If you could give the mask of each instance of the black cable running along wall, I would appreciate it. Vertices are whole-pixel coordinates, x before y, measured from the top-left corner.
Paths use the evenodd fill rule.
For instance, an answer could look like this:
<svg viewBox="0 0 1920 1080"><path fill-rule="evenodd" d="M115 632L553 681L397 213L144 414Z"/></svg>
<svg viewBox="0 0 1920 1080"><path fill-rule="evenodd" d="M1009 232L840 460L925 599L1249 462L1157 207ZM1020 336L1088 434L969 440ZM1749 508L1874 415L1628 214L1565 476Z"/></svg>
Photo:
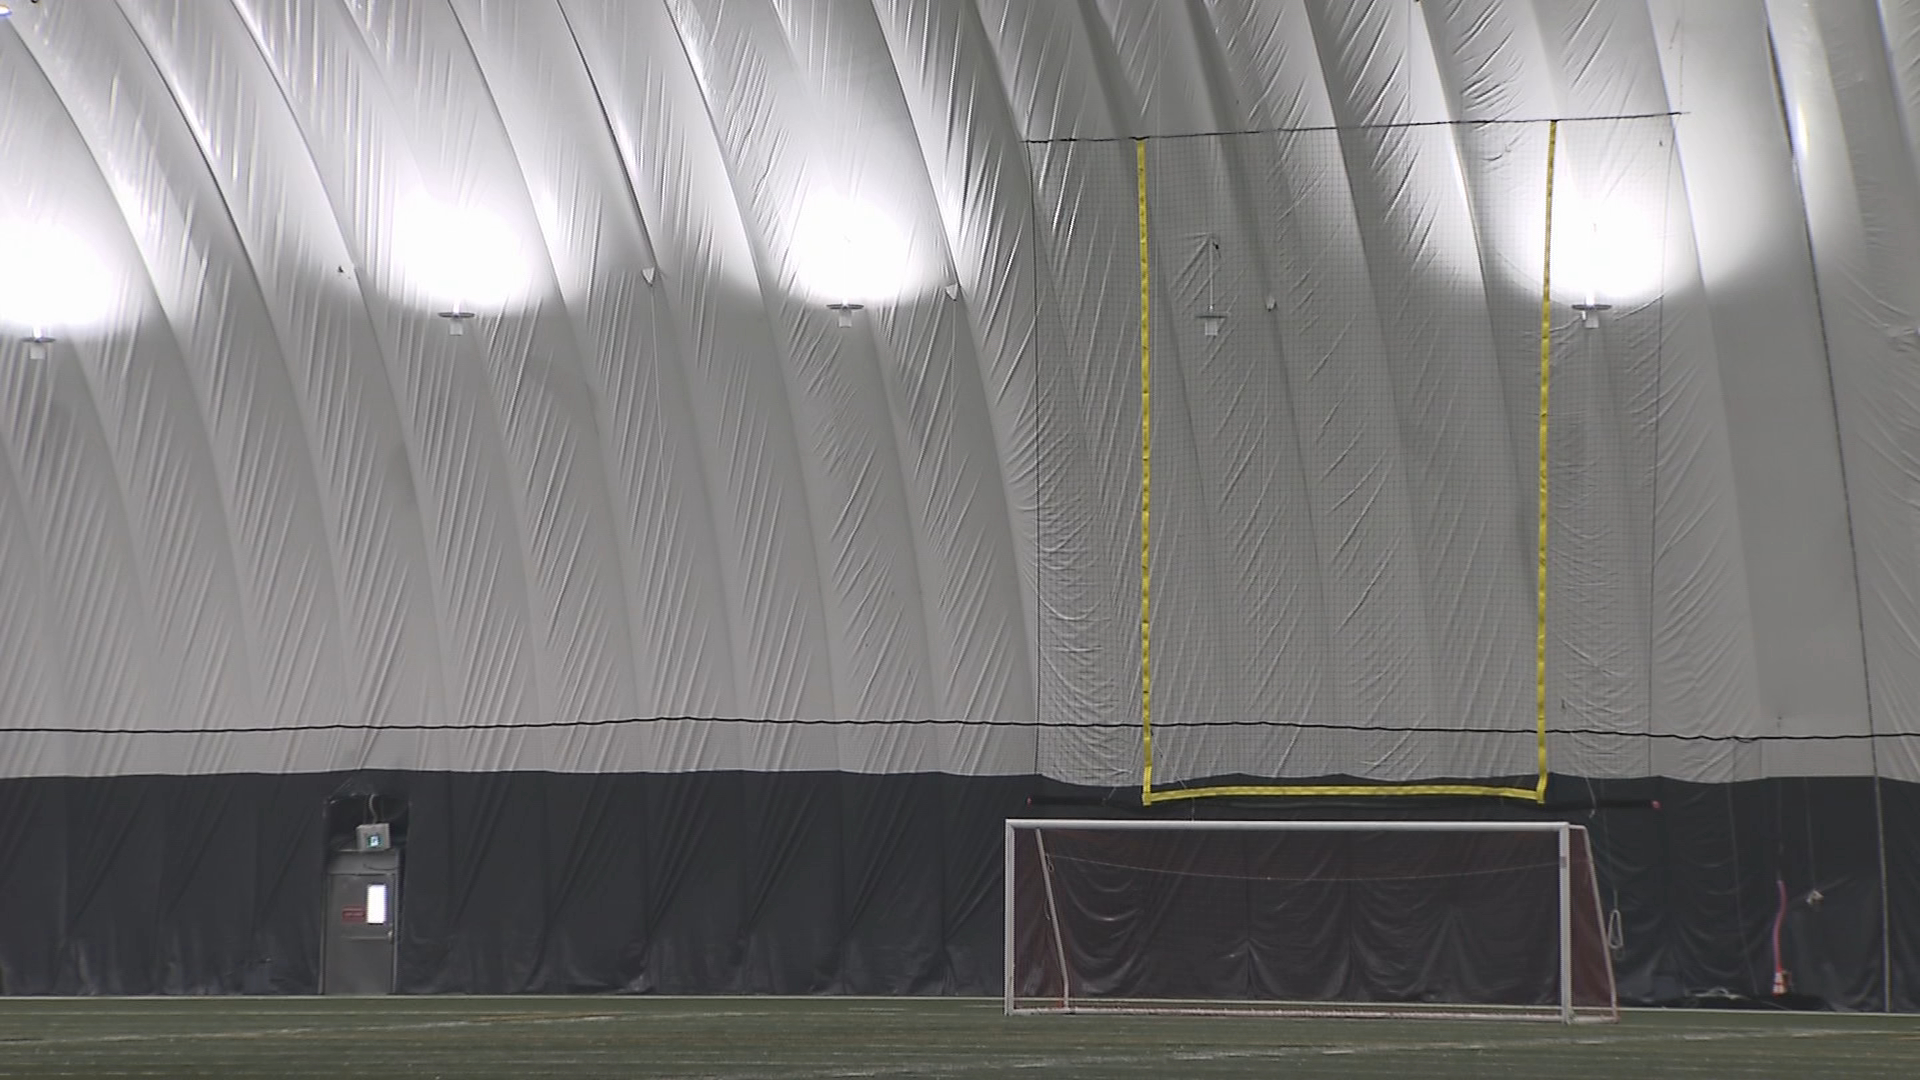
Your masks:
<svg viewBox="0 0 1920 1080"><path fill-rule="evenodd" d="M1002 822L1009 815L1139 813L1097 806L1099 793L1049 790L1030 778L739 772L623 775L406 773L0 780L0 979L7 994L312 993L317 987L330 797L376 791L381 814L405 813L399 985L404 992L551 992L997 994L1000 986ZM1920 785L1885 783L1883 791L1892 936L1883 949L1878 818L1871 779L1822 777L1711 785L1654 782L1557 785L1556 790L1604 808L1560 811L1592 829L1605 907L1621 911L1622 947L1616 956L1623 999L1656 1002L1714 990L1765 998L1773 979L1772 931L1786 890L1782 956L1799 992L1844 1008L1881 1009L1890 955L1893 1009L1920 1011ZM1184 805L1179 814L1357 816L1384 809L1358 801L1345 804ZM1462 803L1392 809L1424 817L1528 814L1526 809Z"/></svg>

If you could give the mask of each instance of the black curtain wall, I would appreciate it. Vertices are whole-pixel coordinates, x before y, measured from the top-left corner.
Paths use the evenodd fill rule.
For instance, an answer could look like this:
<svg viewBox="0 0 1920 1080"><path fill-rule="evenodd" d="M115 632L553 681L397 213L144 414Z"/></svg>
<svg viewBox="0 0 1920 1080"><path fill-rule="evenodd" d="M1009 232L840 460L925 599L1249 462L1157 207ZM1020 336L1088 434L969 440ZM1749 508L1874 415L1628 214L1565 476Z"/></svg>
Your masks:
<svg viewBox="0 0 1920 1080"><path fill-rule="evenodd" d="M400 989L408 993L546 992L999 994L1002 963L1002 824L1006 817L1140 815L1104 793L1063 791L1030 778L739 772L680 774L416 773L16 779L0 781L0 989L9 994L310 993L317 989L325 864L348 805L401 823ZM1794 991L1842 1008L1920 1011L1920 785L1822 777L1710 785L1669 782L1594 783L1556 779L1553 811L1476 804L1392 807L1402 817L1560 816L1589 827L1605 909L1621 913L1616 961L1622 999L1650 1003L1718 991L1764 999L1772 990L1775 922ZM1359 817L1384 809L1358 800L1335 804L1179 804L1179 815ZM1890 915L1883 921L1882 838Z"/></svg>

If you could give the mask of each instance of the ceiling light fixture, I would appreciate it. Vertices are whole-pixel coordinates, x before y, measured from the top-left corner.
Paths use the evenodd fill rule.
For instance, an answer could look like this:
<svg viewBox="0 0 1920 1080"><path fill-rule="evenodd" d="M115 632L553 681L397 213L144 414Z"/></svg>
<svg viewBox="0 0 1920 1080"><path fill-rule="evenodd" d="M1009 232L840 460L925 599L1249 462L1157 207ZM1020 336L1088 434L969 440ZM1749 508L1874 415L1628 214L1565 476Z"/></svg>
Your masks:
<svg viewBox="0 0 1920 1080"><path fill-rule="evenodd" d="M1612 308L1611 304L1598 302L1594 279L1604 274L1611 276L1610 253L1603 242L1600 225L1597 220L1590 224L1590 236L1584 258L1586 265L1581 268L1582 275L1588 280L1584 302L1571 305L1572 309L1581 315L1583 328L1590 330L1598 328L1600 324L1600 314Z"/></svg>
<svg viewBox="0 0 1920 1080"><path fill-rule="evenodd" d="M848 328L854 324L854 314L863 309L863 304L848 302L828 304L828 309L836 313L839 327Z"/></svg>
<svg viewBox="0 0 1920 1080"><path fill-rule="evenodd" d="M1219 249L1219 243L1216 237L1209 236L1207 254L1206 307L1195 316L1201 323L1204 336L1208 338L1217 338L1227 317L1226 312L1216 309L1214 303L1215 264Z"/></svg>
<svg viewBox="0 0 1920 1080"><path fill-rule="evenodd" d="M28 346L28 358L32 361L46 361L49 356L49 346L57 339L43 335L36 335L24 339ZM0 14L5 14L4 10L0 10Z"/></svg>
<svg viewBox="0 0 1920 1080"><path fill-rule="evenodd" d="M476 317L476 313L469 311L456 309L436 313L439 317L448 321L448 332L450 337L460 337L465 335L465 325L467 321Z"/></svg>

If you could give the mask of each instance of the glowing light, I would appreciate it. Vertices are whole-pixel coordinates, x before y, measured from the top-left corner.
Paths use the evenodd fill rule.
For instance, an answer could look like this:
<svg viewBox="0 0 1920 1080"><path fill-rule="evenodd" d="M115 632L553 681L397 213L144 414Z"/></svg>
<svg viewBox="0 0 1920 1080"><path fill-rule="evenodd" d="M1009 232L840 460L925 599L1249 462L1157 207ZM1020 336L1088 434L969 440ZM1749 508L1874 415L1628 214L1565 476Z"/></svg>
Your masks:
<svg viewBox="0 0 1920 1080"><path fill-rule="evenodd" d="M116 283L107 266L85 239L59 226L36 222L0 222L0 322L13 330L24 330L36 336L52 331L84 329L104 323L112 312Z"/></svg>
<svg viewBox="0 0 1920 1080"><path fill-rule="evenodd" d="M1669 223L1669 209L1638 190L1629 177L1604 185L1604 197L1594 192L1603 185L1581 182L1572 169L1563 167L1557 174L1554 196L1552 271L1553 297L1565 318L1568 305L1610 304L1619 309L1656 299L1669 289L1669 260L1682 254L1674 247L1677 225ZM1537 301L1542 262L1542 196L1540 192L1516 195L1509 206L1515 226L1501 245L1502 261L1509 275L1507 283Z"/></svg>
<svg viewBox="0 0 1920 1080"><path fill-rule="evenodd" d="M479 208L453 206L421 196L398 205L392 227L392 254L401 275L435 305L460 310L506 307L524 299L534 290L535 264L517 233L501 217Z"/></svg>
<svg viewBox="0 0 1920 1080"><path fill-rule="evenodd" d="M1660 294L1664 278L1665 241L1644 215L1624 211L1616 205L1577 207L1555 224L1557 233L1565 224L1574 226L1563 241L1556 235L1554 275L1557 285L1564 281L1567 294L1589 305L1599 302L1630 302L1651 299Z"/></svg>
<svg viewBox="0 0 1920 1080"><path fill-rule="evenodd" d="M801 286L816 300L843 303L874 303L895 299L908 290L911 251L907 239L896 224L875 207L833 195L816 195L804 206L792 238L794 260Z"/></svg>

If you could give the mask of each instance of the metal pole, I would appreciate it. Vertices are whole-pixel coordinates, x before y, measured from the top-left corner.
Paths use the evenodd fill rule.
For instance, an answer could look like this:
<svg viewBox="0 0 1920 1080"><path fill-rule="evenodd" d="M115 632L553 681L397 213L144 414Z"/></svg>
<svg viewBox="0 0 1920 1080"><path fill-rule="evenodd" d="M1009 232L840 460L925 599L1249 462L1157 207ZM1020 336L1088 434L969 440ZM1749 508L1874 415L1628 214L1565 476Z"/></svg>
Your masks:
<svg viewBox="0 0 1920 1080"><path fill-rule="evenodd" d="M1004 917L1003 988L1004 1015L1011 1016L1015 1009L1015 855L1016 831L1013 821L1009 820L1005 825L1003 884Z"/></svg>
<svg viewBox="0 0 1920 1080"><path fill-rule="evenodd" d="M1561 1016L1564 1023L1574 1023L1572 920L1571 828L1563 823L1558 826L1559 874L1559 942L1560 996Z"/></svg>
<svg viewBox="0 0 1920 1080"><path fill-rule="evenodd" d="M1064 945L1064 930L1059 918L1055 900L1051 869L1046 856L1043 836L1036 830L1035 837L1036 848L1044 888L1049 920L1052 926L1061 978L1061 1004L1063 1009L1071 1009L1071 996L1068 963Z"/></svg>

